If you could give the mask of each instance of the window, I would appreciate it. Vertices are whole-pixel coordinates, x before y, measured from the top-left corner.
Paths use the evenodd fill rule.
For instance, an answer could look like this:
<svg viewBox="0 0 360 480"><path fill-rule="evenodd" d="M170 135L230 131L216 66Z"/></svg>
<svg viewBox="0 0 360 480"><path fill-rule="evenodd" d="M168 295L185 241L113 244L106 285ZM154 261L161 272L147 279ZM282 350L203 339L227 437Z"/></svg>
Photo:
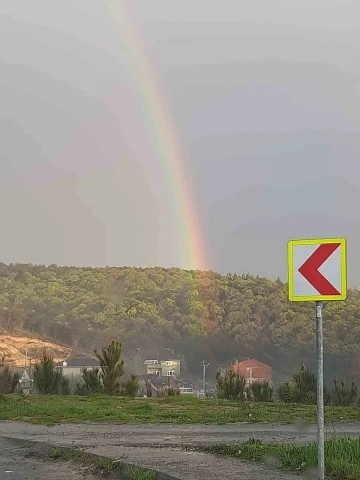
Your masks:
<svg viewBox="0 0 360 480"><path fill-rule="evenodd" d="M175 371L173 370L168 370L167 372L167 376L175 376Z"/></svg>
<svg viewBox="0 0 360 480"><path fill-rule="evenodd" d="M155 365L159 363L158 360L145 360L144 364L151 365Z"/></svg>
<svg viewBox="0 0 360 480"><path fill-rule="evenodd" d="M171 366L173 362L171 361L166 361L166 365L169 366Z"/></svg>
<svg viewBox="0 0 360 480"><path fill-rule="evenodd" d="M154 370L150 371L151 374L158 376L160 376L161 372L159 369Z"/></svg>

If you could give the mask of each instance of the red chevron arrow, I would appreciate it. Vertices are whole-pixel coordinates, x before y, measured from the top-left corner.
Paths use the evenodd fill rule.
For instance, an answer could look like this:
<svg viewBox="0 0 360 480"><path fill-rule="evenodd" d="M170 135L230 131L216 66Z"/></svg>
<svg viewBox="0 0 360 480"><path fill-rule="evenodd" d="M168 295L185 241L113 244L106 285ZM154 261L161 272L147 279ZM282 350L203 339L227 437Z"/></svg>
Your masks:
<svg viewBox="0 0 360 480"><path fill-rule="evenodd" d="M298 270L311 285L322 295L342 295L319 271L319 269L325 262L337 249L342 244L338 243L334 243L330 244L324 244L320 245Z"/></svg>

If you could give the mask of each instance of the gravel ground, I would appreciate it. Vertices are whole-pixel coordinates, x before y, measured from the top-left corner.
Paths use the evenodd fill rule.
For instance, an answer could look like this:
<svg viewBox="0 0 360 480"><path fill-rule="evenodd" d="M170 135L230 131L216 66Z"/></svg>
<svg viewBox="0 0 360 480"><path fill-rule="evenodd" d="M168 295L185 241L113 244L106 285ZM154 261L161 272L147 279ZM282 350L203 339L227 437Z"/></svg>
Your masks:
<svg viewBox="0 0 360 480"><path fill-rule="evenodd" d="M86 476L68 465L64 463L53 463L50 461L44 461L32 454L36 448L36 443L32 448L27 445L23 445L17 441L0 437L0 476L1 480L78 480L82 479L95 480L98 478L91 475Z"/></svg>
<svg viewBox="0 0 360 480"><path fill-rule="evenodd" d="M50 427L25 424L18 422L0 422L0 435L64 446L77 446L89 452L114 458L145 467L154 469L182 480L218 480L220 476L225 480L287 480L300 479L298 475L283 474L278 471L273 471L261 466L240 461L240 460L215 456L185 449L194 446L245 441L251 438L287 443L302 443L316 440L316 426L261 424L232 424L219 426L209 425L113 425L109 424L59 425ZM339 425L334 425L327 429L328 436L334 435L355 437L360 435L360 423L350 423Z"/></svg>

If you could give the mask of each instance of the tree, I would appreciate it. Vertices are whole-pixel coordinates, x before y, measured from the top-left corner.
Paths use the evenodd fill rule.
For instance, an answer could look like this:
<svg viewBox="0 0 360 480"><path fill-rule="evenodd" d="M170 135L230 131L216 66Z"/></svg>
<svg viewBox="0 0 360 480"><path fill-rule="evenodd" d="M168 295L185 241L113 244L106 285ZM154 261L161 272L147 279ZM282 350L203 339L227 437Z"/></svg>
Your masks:
<svg viewBox="0 0 360 480"><path fill-rule="evenodd" d="M87 370L85 367L82 374L82 382L77 384L77 386L75 394L84 396L89 395L96 394L100 394L104 392L104 387L101 379L101 375L99 369L95 368L92 370Z"/></svg>
<svg viewBox="0 0 360 480"><path fill-rule="evenodd" d="M317 398L317 379L314 373L305 368L304 363L297 372L293 375L293 381L284 383L279 386L277 393L280 401L287 403L295 403L313 405L311 404L316 404ZM326 388L324 386L324 404L326 405L330 402L331 396Z"/></svg>
<svg viewBox="0 0 360 480"><path fill-rule="evenodd" d="M273 401L273 389L269 383L270 382L255 382L250 386L250 390L252 394L253 398L255 402L268 402L268 403Z"/></svg>
<svg viewBox="0 0 360 480"><path fill-rule="evenodd" d="M0 394L9 394L14 392L19 382L19 378L20 378L18 373L12 373L9 366L6 361L6 356L4 353L0 358Z"/></svg>
<svg viewBox="0 0 360 480"><path fill-rule="evenodd" d="M124 362L122 359L122 343L113 339L107 347L103 347L99 353L96 349L95 354L99 360L101 371L101 378L104 388L105 393L112 395L116 395L121 393L121 388L120 379L124 372Z"/></svg>
<svg viewBox="0 0 360 480"><path fill-rule="evenodd" d="M277 395L280 402L287 403L294 403L295 401L295 391L296 385L292 382L286 382L281 384L280 384L277 391Z"/></svg>
<svg viewBox="0 0 360 480"><path fill-rule="evenodd" d="M245 392L246 380L242 377L235 373L233 369L230 366L226 371L224 376L219 372L217 372L216 377L216 384L218 396L219 398L231 400L243 400Z"/></svg>
<svg viewBox="0 0 360 480"><path fill-rule="evenodd" d="M295 403L308 404L316 404L317 394L317 380L315 374L309 370L305 368L305 365L303 364L300 369L293 376L295 384L294 397Z"/></svg>
<svg viewBox="0 0 360 480"><path fill-rule="evenodd" d="M333 381L332 396L332 404L336 406L346 406L355 405L357 400L357 387L353 380L350 385L346 385L345 381L341 379L340 383L335 377Z"/></svg>
<svg viewBox="0 0 360 480"><path fill-rule="evenodd" d="M56 371L54 362L53 357L46 349L44 349L40 358L40 362L35 366L34 375L34 384L39 393L46 395L49 394L58 394L60 390L60 386L62 381L62 374L60 371Z"/></svg>
<svg viewBox="0 0 360 480"><path fill-rule="evenodd" d="M125 396L134 397L135 397L139 389L139 381L137 377L136 376L132 374L128 380L123 384L123 392Z"/></svg>

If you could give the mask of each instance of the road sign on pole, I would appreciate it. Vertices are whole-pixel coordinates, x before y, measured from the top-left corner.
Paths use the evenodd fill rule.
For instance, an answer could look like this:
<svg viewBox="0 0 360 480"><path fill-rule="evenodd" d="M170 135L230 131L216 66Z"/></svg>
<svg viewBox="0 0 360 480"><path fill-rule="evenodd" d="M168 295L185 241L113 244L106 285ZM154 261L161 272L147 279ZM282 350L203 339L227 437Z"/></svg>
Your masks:
<svg viewBox="0 0 360 480"><path fill-rule="evenodd" d="M294 240L289 242L288 247L289 299L292 301L319 301L342 300L346 300L347 290L346 253L346 240L342 238L336 239Z"/></svg>
<svg viewBox="0 0 360 480"><path fill-rule="evenodd" d="M324 442L325 435L324 420L323 347L323 301L345 300L347 295L347 261L346 242L344 238L332 239L293 240L288 243L288 269L289 297L290 301L299 302L303 301L307 302L312 301L316 302L316 335L317 357L317 428L318 450L318 480L325 480L325 465Z"/></svg>

